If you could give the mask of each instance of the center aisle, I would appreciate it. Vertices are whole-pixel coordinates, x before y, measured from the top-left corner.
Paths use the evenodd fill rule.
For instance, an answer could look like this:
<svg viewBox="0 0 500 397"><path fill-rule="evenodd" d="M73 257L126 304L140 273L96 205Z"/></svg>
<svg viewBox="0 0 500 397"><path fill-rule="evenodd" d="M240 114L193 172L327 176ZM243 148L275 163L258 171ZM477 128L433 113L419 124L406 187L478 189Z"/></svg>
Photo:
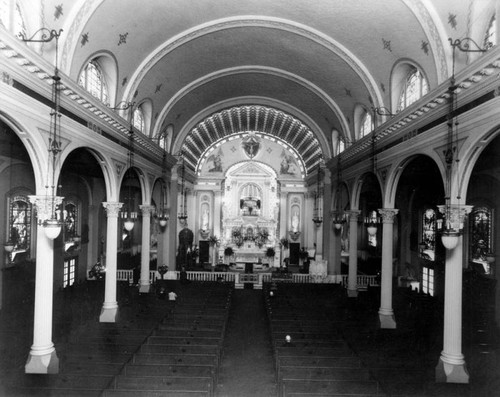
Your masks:
<svg viewBox="0 0 500 397"><path fill-rule="evenodd" d="M275 378L275 369L269 327L263 299L262 290L242 290L234 290L229 321L224 344L224 353L221 365L219 380L215 393L217 397L273 397L277 395L277 388Z"/></svg>

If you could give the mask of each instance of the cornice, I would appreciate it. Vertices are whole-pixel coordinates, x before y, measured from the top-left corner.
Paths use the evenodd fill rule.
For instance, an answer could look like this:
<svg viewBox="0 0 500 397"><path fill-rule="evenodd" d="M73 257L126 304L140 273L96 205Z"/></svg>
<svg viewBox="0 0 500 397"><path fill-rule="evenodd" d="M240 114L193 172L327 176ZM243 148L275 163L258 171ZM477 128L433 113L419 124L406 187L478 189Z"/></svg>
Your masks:
<svg viewBox="0 0 500 397"><path fill-rule="evenodd" d="M0 24L0 58L0 64L4 64L10 70L2 70L3 72L12 73L18 82L42 97L50 101L53 81L54 66L36 53L27 45L11 35ZM60 72L61 81L60 85L62 95L61 100L66 111L79 118L78 114L84 115L85 121L96 125L100 128L89 128L89 133L97 133L103 136L103 131L110 131L114 138L122 142L128 142L129 128L128 122L95 98L64 74ZM139 131L134 130L134 140L140 150L144 151L155 162L162 158L163 152L159 146Z"/></svg>
<svg viewBox="0 0 500 397"><path fill-rule="evenodd" d="M374 140L378 147L382 146L383 142L404 138L405 141L410 141L417 136L418 132L412 133L417 127L421 127L434 121L448 113L450 78L438 87L430 92L418 101L402 111L360 140L355 142L341 153L343 165L347 163L352 164L363 160L372 149ZM494 84L500 71L500 47L497 46L490 50L472 64L460 71L455 77L457 97L457 109L469 103L487 92L483 87ZM329 165L335 168L337 162L333 158Z"/></svg>

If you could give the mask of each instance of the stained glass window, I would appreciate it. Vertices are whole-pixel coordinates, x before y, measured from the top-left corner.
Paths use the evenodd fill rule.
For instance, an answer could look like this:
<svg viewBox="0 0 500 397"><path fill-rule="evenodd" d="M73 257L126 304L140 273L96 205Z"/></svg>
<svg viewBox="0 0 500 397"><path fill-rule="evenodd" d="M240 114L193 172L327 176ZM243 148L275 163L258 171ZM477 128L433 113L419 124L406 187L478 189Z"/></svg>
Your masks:
<svg viewBox="0 0 500 397"><path fill-rule="evenodd" d="M93 61L89 62L80 75L78 82L82 87L106 105L109 105L109 98L107 86L105 81L100 67L97 62Z"/></svg>
<svg viewBox="0 0 500 397"><path fill-rule="evenodd" d="M423 211L422 220L422 232L421 237L420 250L419 254L421 258L433 261L435 260L436 231L436 213L434 209L427 208Z"/></svg>
<svg viewBox="0 0 500 397"><path fill-rule="evenodd" d="M136 108L133 114L133 123L132 121L133 126L139 130L139 131L144 132L144 115L141 107L137 107L139 108Z"/></svg>
<svg viewBox="0 0 500 397"><path fill-rule="evenodd" d="M373 130L373 123L371 114L369 112L365 112L365 113L362 119L360 131L360 137L364 137L365 136Z"/></svg>
<svg viewBox="0 0 500 397"><path fill-rule="evenodd" d="M401 93L399 102L398 107L398 112L415 102L423 96L428 93L429 89L428 82L419 70L413 69L407 78Z"/></svg>
<svg viewBox="0 0 500 397"><path fill-rule="evenodd" d="M492 245L492 211L490 208L483 206L478 206L473 210L469 216L470 238L470 257L471 261L482 264L486 274L490 273L489 264L487 260L488 253L492 252L494 248Z"/></svg>
<svg viewBox="0 0 500 397"><path fill-rule="evenodd" d="M14 244L14 248L13 253L28 251L30 246L31 230L31 205L26 196L17 195L10 198L9 213L10 237L11 242Z"/></svg>
<svg viewBox="0 0 500 397"><path fill-rule="evenodd" d="M78 219L78 206L73 202L70 201L65 203L63 212L64 222L64 232L65 240L71 239L78 235L77 225Z"/></svg>

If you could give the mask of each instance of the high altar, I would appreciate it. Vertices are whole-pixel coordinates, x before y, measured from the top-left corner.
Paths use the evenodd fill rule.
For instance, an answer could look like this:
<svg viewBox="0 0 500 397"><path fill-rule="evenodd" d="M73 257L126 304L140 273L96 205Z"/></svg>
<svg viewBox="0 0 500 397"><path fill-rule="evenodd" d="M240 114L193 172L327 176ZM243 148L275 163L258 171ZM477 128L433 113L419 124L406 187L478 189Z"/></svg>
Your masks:
<svg viewBox="0 0 500 397"><path fill-rule="evenodd" d="M273 170L265 164L251 162L233 166L229 171L225 183L222 211L222 246L232 246L235 252L235 262L266 262L265 249L270 246L276 246L278 242L276 237L278 228L278 208L277 183Z"/></svg>
<svg viewBox="0 0 500 397"><path fill-rule="evenodd" d="M304 247L312 246L314 240L321 241L315 229L305 221L306 200L309 207L313 206L312 195L306 182L305 167L297 153L285 143L264 134L244 132L222 140L214 145L200 159L196 169L197 181L193 188L194 205L190 214L191 224L201 248L205 247L205 255L203 261L217 262L224 261L251 263L269 263L277 267L282 262L280 240L287 237L294 243ZM227 247L231 247L235 254L230 258L224 258L224 252ZM266 251L270 247L274 248L275 254L274 258L267 258ZM216 237L219 243L215 246L210 244L210 259L206 251L208 246Z"/></svg>

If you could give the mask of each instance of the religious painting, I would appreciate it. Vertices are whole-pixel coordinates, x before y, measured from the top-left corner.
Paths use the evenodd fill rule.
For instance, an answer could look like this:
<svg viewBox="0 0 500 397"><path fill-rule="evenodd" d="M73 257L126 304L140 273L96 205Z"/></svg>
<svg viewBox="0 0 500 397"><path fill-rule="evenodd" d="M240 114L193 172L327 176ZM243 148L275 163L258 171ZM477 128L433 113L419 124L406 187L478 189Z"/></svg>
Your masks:
<svg viewBox="0 0 500 397"><path fill-rule="evenodd" d="M222 149L219 149L217 153L212 155L208 157L208 162L209 162L213 163L209 167L208 172L214 173L215 172L223 172L223 168L222 159L224 155L223 154Z"/></svg>
<svg viewBox="0 0 500 397"><path fill-rule="evenodd" d="M280 158L281 158L280 169L280 174L283 175L296 175L298 170L298 168L296 160L283 149Z"/></svg>

